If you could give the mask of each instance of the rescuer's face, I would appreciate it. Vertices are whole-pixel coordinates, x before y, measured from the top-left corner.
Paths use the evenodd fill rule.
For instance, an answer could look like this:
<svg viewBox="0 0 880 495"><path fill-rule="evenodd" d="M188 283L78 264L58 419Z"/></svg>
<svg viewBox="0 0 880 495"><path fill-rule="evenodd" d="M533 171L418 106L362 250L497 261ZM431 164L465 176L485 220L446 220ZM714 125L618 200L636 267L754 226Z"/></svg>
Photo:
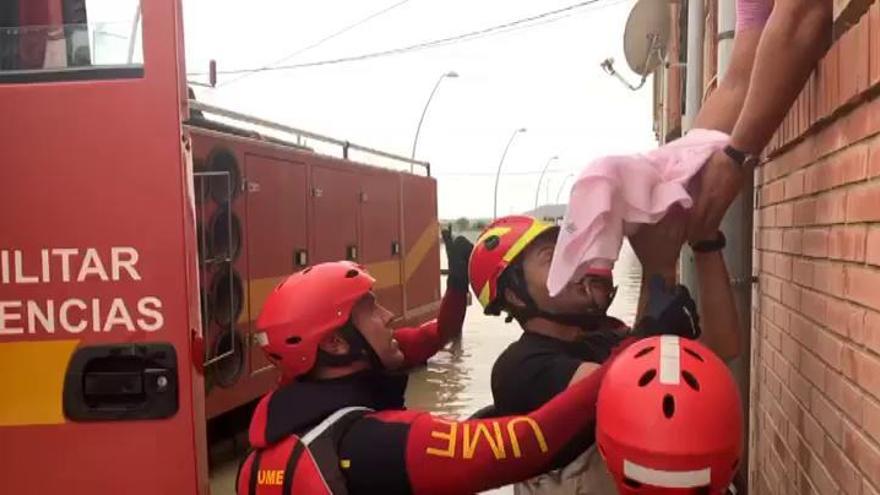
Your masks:
<svg viewBox="0 0 880 495"><path fill-rule="evenodd" d="M556 297L550 297L547 282L556 243L556 233L549 233L535 239L522 254L523 271L529 293L539 308L550 313L561 314L586 314L597 306L606 309L610 301L613 288L611 281L597 277L587 277L568 283Z"/></svg>
<svg viewBox="0 0 880 495"><path fill-rule="evenodd" d="M380 305L373 294L369 294L358 302L352 310L352 321L355 326L362 334L379 358L386 369L393 370L401 367L404 362L404 356L400 349L390 324L394 317L393 313Z"/></svg>

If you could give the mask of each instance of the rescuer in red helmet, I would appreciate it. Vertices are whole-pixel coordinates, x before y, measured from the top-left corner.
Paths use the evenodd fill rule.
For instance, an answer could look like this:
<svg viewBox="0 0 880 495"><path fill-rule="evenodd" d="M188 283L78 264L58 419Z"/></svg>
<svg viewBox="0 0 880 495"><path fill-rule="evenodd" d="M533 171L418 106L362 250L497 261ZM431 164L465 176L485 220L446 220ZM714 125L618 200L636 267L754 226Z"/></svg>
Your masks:
<svg viewBox="0 0 880 495"><path fill-rule="evenodd" d="M461 237L447 244L450 261L449 287L437 322L417 328L390 329L391 314L381 306L372 292L374 280L361 266L348 262L323 263L289 276L268 298L257 322L262 348L283 372L283 384L258 402L248 435L255 450L243 461L236 485L239 494L377 494L381 493L468 494L526 479L546 470L560 450L594 421L596 400L605 368L601 367L530 414L479 420L457 421L403 408L406 375L398 371L428 358L452 333L447 326L453 317L460 328L467 277L467 261L472 245ZM458 299L456 312L446 311L452 295ZM622 349L633 340L627 339L617 348Z"/></svg>
<svg viewBox="0 0 880 495"><path fill-rule="evenodd" d="M476 242L469 266L472 288L488 314L508 313L508 321L515 318L524 331L522 336L504 351L493 366L492 385L494 408L480 411L477 416L524 414L535 410L592 373L608 359L613 349L629 335L674 334L693 339L702 337L727 358L736 355L737 316L719 245L697 253L703 307L710 313L710 331L701 332L695 304L686 288L675 284L676 264L686 228L686 218L682 211L674 211L657 225L644 225L630 242L643 265L643 285L638 324L634 330L606 313L616 293L611 272L591 271L582 279L568 285L554 298L549 295L547 280L559 227L528 216L511 216L500 218L487 227ZM594 447L594 432L591 424L555 457L551 466L553 472L518 485L516 493L614 493L614 485Z"/></svg>
<svg viewBox="0 0 880 495"><path fill-rule="evenodd" d="M682 495L689 494L718 495L727 492L742 458L743 424L738 387L725 364L708 349L697 342L673 336L663 336L642 340L623 351L608 368L598 398L596 442L621 495Z"/></svg>

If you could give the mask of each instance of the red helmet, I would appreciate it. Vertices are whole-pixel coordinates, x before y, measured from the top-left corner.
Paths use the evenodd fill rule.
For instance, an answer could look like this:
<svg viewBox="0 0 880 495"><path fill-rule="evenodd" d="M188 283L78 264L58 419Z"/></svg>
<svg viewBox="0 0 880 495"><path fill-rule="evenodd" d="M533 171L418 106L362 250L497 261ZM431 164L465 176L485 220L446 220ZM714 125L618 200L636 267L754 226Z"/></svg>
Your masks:
<svg viewBox="0 0 880 495"><path fill-rule="evenodd" d="M525 249L534 239L545 232L559 228L549 223L544 222L530 216L518 215L499 218L490 224L477 240L469 262L469 272L472 288L488 315L499 313L493 306L498 296L498 281L502 273Z"/></svg>
<svg viewBox="0 0 880 495"><path fill-rule="evenodd" d="M284 380L290 380L306 373L315 365L319 341L344 325L349 319L354 305L373 289L375 279L366 272L362 266L345 261L318 264L293 274L275 288L265 301L256 324L259 331L258 338L264 351L274 363L282 369Z"/></svg>
<svg viewBox="0 0 880 495"><path fill-rule="evenodd" d="M739 466L743 433L742 412L738 388L724 363L704 346L695 341L681 339L676 336L660 336L641 340L624 350L610 366L603 381L597 403L597 445L621 494L671 494L702 493L718 495L728 488Z"/></svg>

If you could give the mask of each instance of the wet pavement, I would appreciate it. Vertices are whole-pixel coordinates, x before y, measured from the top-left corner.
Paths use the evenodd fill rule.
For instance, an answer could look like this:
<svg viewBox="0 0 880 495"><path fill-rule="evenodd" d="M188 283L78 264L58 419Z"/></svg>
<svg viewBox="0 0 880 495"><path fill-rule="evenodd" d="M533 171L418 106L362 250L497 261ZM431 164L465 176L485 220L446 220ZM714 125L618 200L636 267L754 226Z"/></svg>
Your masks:
<svg viewBox="0 0 880 495"><path fill-rule="evenodd" d="M412 373L407 391L407 407L414 409L420 409L455 417L465 417L492 402L490 383L491 368L498 355L514 340L519 337L521 331L515 323L505 324L503 318L483 315L479 304L475 301L468 309L461 341L443 350L431 359L426 367ZM629 325L633 321L637 307L641 275L640 266L628 244L624 244L620 258L614 270L615 280L619 287L618 294L609 312ZM216 467L212 472L212 495L233 495L236 463L229 463ZM504 488L487 493L498 495L513 493L511 488Z"/></svg>

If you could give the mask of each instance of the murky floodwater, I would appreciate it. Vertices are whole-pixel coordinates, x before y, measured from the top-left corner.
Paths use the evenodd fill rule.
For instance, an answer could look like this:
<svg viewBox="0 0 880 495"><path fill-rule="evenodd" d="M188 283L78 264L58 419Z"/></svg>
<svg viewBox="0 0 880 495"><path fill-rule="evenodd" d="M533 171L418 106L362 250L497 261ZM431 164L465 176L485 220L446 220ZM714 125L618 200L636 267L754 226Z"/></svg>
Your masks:
<svg viewBox="0 0 880 495"><path fill-rule="evenodd" d="M456 417L466 417L482 407L492 403L490 376L492 365L499 354L513 341L519 337L521 330L515 323L505 324L503 318L484 315L478 303L474 302L468 309L461 342L443 350L431 359L426 367L412 373L407 391L407 407L414 409L419 409ZM630 246L625 243L614 272L615 280L619 287L618 293L609 313L630 325L633 321L637 308L641 275L641 268ZM234 494L235 464L224 465L212 471L212 495ZM508 487L490 492L494 495L513 493ZM445 269L445 258L442 263Z"/></svg>

